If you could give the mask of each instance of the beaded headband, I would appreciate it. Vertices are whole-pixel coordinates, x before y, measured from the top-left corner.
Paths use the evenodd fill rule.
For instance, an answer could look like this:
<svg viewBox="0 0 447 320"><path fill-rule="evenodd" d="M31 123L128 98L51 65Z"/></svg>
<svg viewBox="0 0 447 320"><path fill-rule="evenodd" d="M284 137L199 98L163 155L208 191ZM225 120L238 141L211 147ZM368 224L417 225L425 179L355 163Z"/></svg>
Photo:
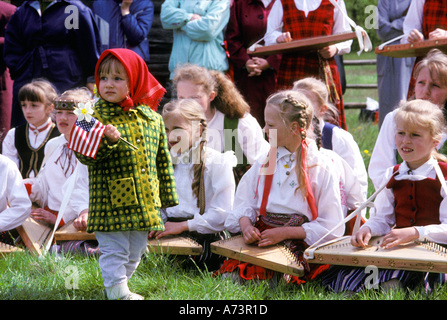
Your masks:
<svg viewBox="0 0 447 320"><path fill-rule="evenodd" d="M56 99L55 102L55 109L58 110L74 110L77 108L77 104L74 100L68 99Z"/></svg>

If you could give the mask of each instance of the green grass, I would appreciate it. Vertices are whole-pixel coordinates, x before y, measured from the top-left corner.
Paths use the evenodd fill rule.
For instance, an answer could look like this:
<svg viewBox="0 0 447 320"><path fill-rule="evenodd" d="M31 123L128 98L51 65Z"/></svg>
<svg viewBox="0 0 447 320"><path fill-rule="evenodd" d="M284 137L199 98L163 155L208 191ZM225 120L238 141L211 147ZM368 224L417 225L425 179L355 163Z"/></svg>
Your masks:
<svg viewBox="0 0 447 320"><path fill-rule="evenodd" d="M170 256L146 254L137 270L129 282L130 289L144 296L147 300L214 301L222 300L241 301L257 300L255 301L278 300L284 301L307 300L440 300L447 300L447 289L442 287L429 294L421 290L412 292L400 291L384 293L373 289L350 297L329 292L317 281L300 286L288 285L282 282L275 286L271 286L263 282L257 282L241 285L213 276L209 272L198 270L183 270ZM60 257L49 255L38 257L26 252L9 255L0 260L0 300L104 300L103 285L100 269L96 258L69 255ZM362 122L358 120L359 110L347 110L348 128L358 143L367 167L378 131L378 126L370 122ZM349 71L349 80L358 83L374 83L375 67L368 67ZM354 92L350 98L353 102L365 98L364 93ZM179 310L168 306L167 312L175 312ZM317 307L315 311L320 315L322 311ZM351 54L352 58L357 58L356 54Z"/></svg>

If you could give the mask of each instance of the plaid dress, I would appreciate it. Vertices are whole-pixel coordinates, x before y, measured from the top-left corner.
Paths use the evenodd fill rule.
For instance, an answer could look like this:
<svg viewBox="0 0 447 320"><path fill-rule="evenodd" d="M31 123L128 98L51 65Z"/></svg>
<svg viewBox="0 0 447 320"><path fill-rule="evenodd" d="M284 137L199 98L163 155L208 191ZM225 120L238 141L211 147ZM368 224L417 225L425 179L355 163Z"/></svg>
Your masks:
<svg viewBox="0 0 447 320"><path fill-rule="evenodd" d="M438 28L442 29L447 30L447 7L444 1L434 0L426 0L424 5L422 23L422 33L425 39L429 39L429 33L433 31ZM408 99L414 95L414 88L416 79L412 77L411 78L408 94ZM417 57L413 65L415 66L425 57ZM414 66L412 70L414 71Z"/></svg>
<svg viewBox="0 0 447 320"><path fill-rule="evenodd" d="M284 32L291 32L292 39L296 40L331 35L334 23L334 6L327 0L323 0L319 8L313 11L309 12L306 18L304 11L297 10L294 0L282 0L283 10L283 14ZM276 90L291 89L294 81L308 77L315 77L325 81L324 72L324 67L322 59L317 52L294 52L283 54L279 69ZM342 98L342 90L339 73L334 57L327 60L338 97L338 101L332 101L338 108L340 115L340 126L346 129L346 124Z"/></svg>

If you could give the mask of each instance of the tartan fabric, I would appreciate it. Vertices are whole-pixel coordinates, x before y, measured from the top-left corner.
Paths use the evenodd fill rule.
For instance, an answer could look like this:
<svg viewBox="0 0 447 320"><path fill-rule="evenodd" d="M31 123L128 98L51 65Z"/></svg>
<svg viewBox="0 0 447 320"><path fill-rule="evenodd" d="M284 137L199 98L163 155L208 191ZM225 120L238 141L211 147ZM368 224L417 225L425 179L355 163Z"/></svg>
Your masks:
<svg viewBox="0 0 447 320"><path fill-rule="evenodd" d="M445 1L433 0L426 0L424 6L423 12L422 27L422 32L425 38L428 39L429 33L433 31L437 28L443 29L447 30L447 7Z"/></svg>
<svg viewBox="0 0 447 320"><path fill-rule="evenodd" d="M309 12L307 18L303 11L297 9L294 0L282 0L283 12L284 32L290 32L293 40L309 38L327 35L331 35L334 23L334 6L327 0L323 0L319 8L316 10ZM287 54L283 54L279 69L276 90L292 89L294 81L308 77L315 77L324 81L324 74L323 65L320 64L320 59L317 52L308 52L300 53L295 52ZM342 89L339 74L335 58L328 59L328 60L339 98L338 104L334 101L340 113L340 126L346 129L346 124L342 99Z"/></svg>
<svg viewBox="0 0 447 320"><path fill-rule="evenodd" d="M437 28L447 30L447 7L444 1L434 0L426 0L424 6L423 10L422 27L422 33L425 39L429 39L429 33L433 31ZM413 76L411 77L407 97L407 99L411 99L415 93L414 89L416 81ZM414 71L415 67L424 57L417 57L414 63L412 74Z"/></svg>
<svg viewBox="0 0 447 320"><path fill-rule="evenodd" d="M327 265L308 264L306 260L304 259L303 254L308 245L302 240L287 240L286 244L304 266L305 271L305 275L302 277L288 275L284 275L284 277L289 283L302 284L313 280L319 276L330 267ZM216 275L239 270L239 276L245 280L252 280L256 279L261 280L266 280L271 279L274 275L274 271L262 267L232 259L227 259L219 270L215 273ZM260 215L260 219L256 222L255 226L261 232L267 229L285 226L299 226L308 221L307 217L299 215L284 215L267 213L266 217Z"/></svg>

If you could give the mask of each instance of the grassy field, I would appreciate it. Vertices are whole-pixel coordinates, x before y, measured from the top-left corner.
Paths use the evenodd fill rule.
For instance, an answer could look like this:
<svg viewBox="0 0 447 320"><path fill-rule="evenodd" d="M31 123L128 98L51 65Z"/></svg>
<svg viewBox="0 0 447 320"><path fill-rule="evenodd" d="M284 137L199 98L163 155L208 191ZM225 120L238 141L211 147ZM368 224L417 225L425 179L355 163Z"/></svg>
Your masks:
<svg viewBox="0 0 447 320"><path fill-rule="evenodd" d="M336 301L345 300L447 300L447 290L443 287L427 295L423 290L412 292L403 291L383 292L379 290L372 290L350 297L329 292L318 281L300 286L288 285L282 282L273 287L265 283L249 283L242 286L220 278L215 278L208 272L197 270L185 271L175 263L173 257L147 254L129 283L131 290L142 295L148 300L161 300L165 301L176 300L173 304L162 304L168 313L179 313L178 301L196 301L199 305L208 301L280 301L286 304L287 308L292 307L291 301L302 300ZM28 253L17 253L0 260L0 300L104 300L103 288L101 274L97 259L79 256L60 256L48 255L41 257L34 256ZM370 122L362 122L358 120L360 110L349 110L347 114L349 131L353 134L362 152L366 166L368 164L378 130L377 125ZM375 83L375 66L367 67L356 67L356 70L347 70L349 83ZM369 91L367 92L347 93L347 99L351 101L360 101L368 95L374 98L376 93ZM269 318L274 315L269 309Z"/></svg>

